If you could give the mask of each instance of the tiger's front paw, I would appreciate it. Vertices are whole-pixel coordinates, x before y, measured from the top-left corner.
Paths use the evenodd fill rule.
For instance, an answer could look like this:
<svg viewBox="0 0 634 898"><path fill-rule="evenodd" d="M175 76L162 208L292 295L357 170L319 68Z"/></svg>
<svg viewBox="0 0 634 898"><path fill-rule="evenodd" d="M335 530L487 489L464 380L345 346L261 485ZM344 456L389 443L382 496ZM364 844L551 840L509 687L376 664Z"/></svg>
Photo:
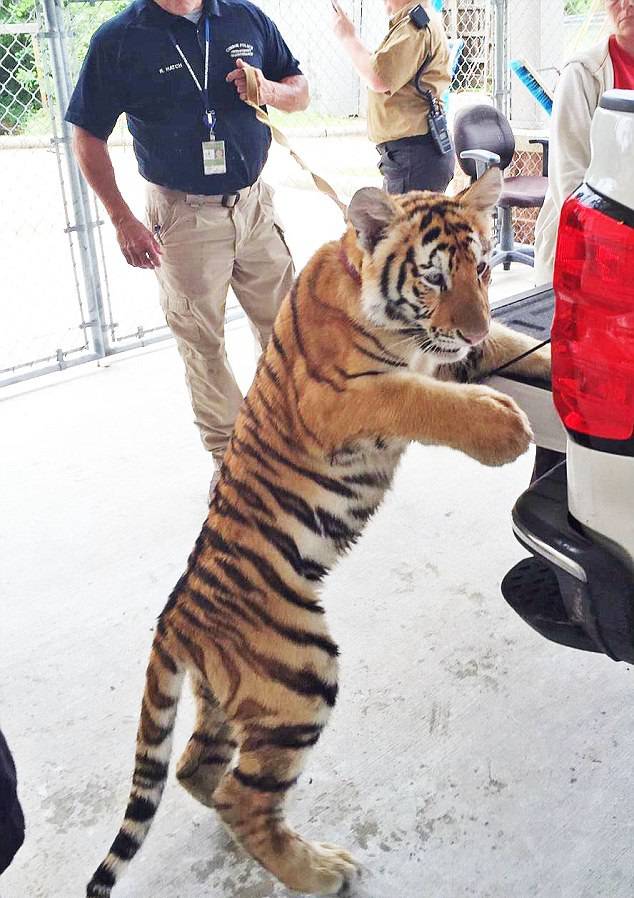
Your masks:
<svg viewBox="0 0 634 898"><path fill-rule="evenodd" d="M464 451L482 464L493 466L499 466L512 462L527 451L533 439L533 435L529 419L512 398L488 387L479 385L469 387L469 414L466 420L466 437Z"/></svg>

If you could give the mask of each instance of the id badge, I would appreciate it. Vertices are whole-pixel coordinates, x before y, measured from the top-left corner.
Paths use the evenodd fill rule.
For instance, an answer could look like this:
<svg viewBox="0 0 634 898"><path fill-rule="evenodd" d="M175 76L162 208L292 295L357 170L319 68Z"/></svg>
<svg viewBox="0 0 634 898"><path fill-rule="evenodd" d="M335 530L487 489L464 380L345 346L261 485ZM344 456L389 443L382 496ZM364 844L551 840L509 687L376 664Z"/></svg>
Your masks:
<svg viewBox="0 0 634 898"><path fill-rule="evenodd" d="M225 141L219 140L210 140L202 143L203 162L204 172L205 175L214 175L225 174L227 170L226 165Z"/></svg>

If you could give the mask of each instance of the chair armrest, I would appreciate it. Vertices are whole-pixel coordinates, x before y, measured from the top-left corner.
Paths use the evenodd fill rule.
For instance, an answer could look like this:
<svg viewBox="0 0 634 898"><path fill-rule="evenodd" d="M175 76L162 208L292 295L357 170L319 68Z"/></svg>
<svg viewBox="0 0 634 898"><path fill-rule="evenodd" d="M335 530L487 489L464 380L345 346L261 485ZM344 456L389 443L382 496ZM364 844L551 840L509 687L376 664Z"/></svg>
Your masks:
<svg viewBox="0 0 634 898"><path fill-rule="evenodd" d="M542 174L544 177L548 177L549 167L549 138L537 138L529 140L529 144L541 144L543 153L542 164Z"/></svg>
<svg viewBox="0 0 634 898"><path fill-rule="evenodd" d="M476 164L476 178L479 179L487 170L495 165L499 165L501 160L498 154L481 149L474 150L466 150L460 153L460 158L473 160Z"/></svg>

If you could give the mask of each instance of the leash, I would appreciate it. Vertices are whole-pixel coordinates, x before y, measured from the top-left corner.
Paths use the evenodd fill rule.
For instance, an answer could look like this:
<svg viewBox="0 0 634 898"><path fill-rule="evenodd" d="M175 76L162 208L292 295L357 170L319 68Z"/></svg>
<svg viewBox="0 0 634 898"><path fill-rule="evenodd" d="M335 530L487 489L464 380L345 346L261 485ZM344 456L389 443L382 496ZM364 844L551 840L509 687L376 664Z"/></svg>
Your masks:
<svg viewBox="0 0 634 898"><path fill-rule="evenodd" d="M487 378L493 376L519 362L551 343L551 338L548 338L530 349L500 366L487 374Z"/></svg>
<svg viewBox="0 0 634 898"><path fill-rule="evenodd" d="M311 176L314 183L318 190L328 196L337 206L347 222L347 205L341 200L333 187L323 178L314 172L295 151L283 132L275 126L266 112L261 106L258 81L253 67L244 62L243 67L246 77L247 97L245 102L255 110L257 119L263 124L269 128L275 141L287 150L296 163Z"/></svg>

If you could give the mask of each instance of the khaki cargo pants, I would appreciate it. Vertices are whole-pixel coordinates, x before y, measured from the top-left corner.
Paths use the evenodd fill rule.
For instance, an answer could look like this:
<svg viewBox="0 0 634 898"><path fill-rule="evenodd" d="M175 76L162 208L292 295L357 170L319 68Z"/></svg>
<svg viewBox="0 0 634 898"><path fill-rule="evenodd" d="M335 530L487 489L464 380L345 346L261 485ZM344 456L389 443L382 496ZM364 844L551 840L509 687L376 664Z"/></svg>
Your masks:
<svg viewBox="0 0 634 898"><path fill-rule="evenodd" d="M240 192L240 199L232 209L224 207L219 197L196 196L148 184L146 213L149 227L162 243L162 265L156 271L160 287L161 304L183 360L193 408L204 446L219 463L229 441L242 396L225 353L224 320L226 299L230 285L247 316L261 348L266 347L279 306L294 280L293 261L274 216L272 188L258 180L253 186Z"/></svg>

